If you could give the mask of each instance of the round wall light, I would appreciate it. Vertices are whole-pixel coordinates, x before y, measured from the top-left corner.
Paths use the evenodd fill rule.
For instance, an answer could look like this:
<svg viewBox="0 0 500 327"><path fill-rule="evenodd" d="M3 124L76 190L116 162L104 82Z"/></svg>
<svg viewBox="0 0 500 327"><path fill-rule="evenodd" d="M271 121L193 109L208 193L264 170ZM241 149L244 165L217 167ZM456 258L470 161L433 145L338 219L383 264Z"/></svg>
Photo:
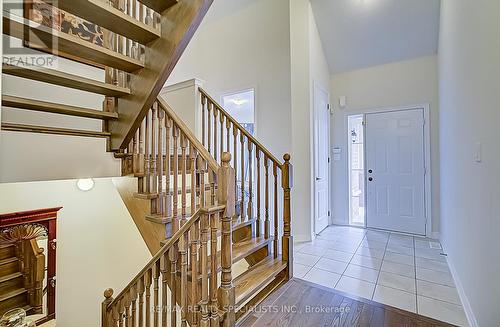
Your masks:
<svg viewBox="0 0 500 327"><path fill-rule="evenodd" d="M95 183L93 179L91 178L86 178L84 179L78 179L77 182L77 186L79 190L84 191L89 191L94 188Z"/></svg>

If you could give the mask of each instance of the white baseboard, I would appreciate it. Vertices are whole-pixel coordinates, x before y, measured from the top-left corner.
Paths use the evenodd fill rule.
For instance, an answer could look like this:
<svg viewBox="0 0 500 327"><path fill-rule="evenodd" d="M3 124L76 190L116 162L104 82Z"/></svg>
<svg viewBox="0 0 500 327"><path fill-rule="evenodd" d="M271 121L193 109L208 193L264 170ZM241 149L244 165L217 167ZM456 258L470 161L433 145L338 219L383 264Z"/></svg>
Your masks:
<svg viewBox="0 0 500 327"><path fill-rule="evenodd" d="M308 242L312 240L311 237L311 235L305 234L295 234L297 235L293 235L293 241L297 243L304 242Z"/></svg>
<svg viewBox="0 0 500 327"><path fill-rule="evenodd" d="M455 282L455 285L460 299L467 319L469 323L470 327L478 327L478 324L469 301L467 297L454 265L453 262L449 256L447 256L447 261L450 271ZM445 245L441 242L444 251L447 253Z"/></svg>

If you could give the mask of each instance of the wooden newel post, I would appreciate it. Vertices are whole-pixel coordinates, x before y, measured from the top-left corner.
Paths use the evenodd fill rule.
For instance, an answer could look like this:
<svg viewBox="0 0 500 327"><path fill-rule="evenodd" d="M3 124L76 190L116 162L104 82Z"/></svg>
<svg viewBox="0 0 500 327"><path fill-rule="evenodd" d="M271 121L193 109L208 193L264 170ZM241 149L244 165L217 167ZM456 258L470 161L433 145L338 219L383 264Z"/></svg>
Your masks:
<svg viewBox="0 0 500 327"><path fill-rule="evenodd" d="M108 305L113 301L113 297L112 297L114 292L113 289L109 288L104 291L104 295L105 299L102 303L102 327L111 327L112 325L112 312L108 310Z"/></svg>
<svg viewBox="0 0 500 327"><path fill-rule="evenodd" d="M287 274L286 278L289 279L293 277L293 237L291 234L291 189L293 186L293 167L290 163L290 155L286 153L283 157L284 161L285 161L282 167L282 185L284 197L283 204L283 214L284 228L282 242L282 255L283 261L287 261Z"/></svg>
<svg viewBox="0 0 500 327"><path fill-rule="evenodd" d="M221 266L222 270L221 279L221 285L218 291L218 302L222 309L227 312L226 317L223 322L223 326L234 326L235 322L235 292L232 280L232 218L235 214L235 194L234 190L235 180L235 170L230 166L231 154L228 152L224 152L221 157L222 161L222 165L217 172L218 188L218 199L219 205L225 205L225 209L221 216L222 227L221 250Z"/></svg>

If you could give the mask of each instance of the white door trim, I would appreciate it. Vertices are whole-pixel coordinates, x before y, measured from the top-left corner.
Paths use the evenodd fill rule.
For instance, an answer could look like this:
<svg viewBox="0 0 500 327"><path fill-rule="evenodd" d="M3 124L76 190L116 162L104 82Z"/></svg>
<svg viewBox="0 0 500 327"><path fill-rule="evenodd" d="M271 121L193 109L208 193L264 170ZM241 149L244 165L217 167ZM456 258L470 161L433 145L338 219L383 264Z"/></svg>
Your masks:
<svg viewBox="0 0 500 327"><path fill-rule="evenodd" d="M316 148L315 131L316 133L316 115L315 111L316 105L315 90L318 89L326 94L328 99L328 103L330 103L330 94L327 89L323 87L317 82L313 79L312 114L313 120L312 141L313 146L312 151L312 161L311 174L313 189L313 196L312 198L313 208L312 231L313 239L316 234L316 187L315 178L316 156L315 150ZM331 176L331 159L328 163L328 184L328 208L330 215L328 218L328 225L332 225L331 204ZM327 124L327 132L328 138L327 142L328 154L328 158L330 158L330 133L331 123L329 118Z"/></svg>
<svg viewBox="0 0 500 327"><path fill-rule="evenodd" d="M424 115L424 146L425 168L424 188L425 192L424 198L425 200L426 226L426 237L432 237L432 181L431 158L431 147L430 124L430 104L428 103L395 107L373 108L350 110L344 113L344 126L346 131L348 131L348 116L361 114L365 115L369 113L377 113L418 109L423 109ZM365 168L366 166L366 145L365 147ZM367 200L367 195L365 191L365 204ZM366 211L365 213L365 228L366 226ZM366 175L365 177L365 187L366 185ZM346 201L349 201L348 197ZM365 117L364 121L366 121Z"/></svg>

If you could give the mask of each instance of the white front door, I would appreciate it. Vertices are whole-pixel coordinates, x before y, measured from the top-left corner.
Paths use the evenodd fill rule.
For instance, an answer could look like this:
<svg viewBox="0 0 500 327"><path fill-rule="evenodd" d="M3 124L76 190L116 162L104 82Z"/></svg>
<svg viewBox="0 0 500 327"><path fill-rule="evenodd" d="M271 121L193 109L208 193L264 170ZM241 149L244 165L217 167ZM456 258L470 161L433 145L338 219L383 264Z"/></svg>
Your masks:
<svg viewBox="0 0 500 327"><path fill-rule="evenodd" d="M317 234L327 227L329 223L329 147L329 121L328 94L316 85L314 86L314 115L315 119L314 130L314 140L315 184L315 197L315 233Z"/></svg>
<svg viewBox="0 0 500 327"><path fill-rule="evenodd" d="M367 219L367 227L424 235L426 231L425 202L425 166L424 143L424 109L413 109L397 111L366 114L366 153Z"/></svg>

